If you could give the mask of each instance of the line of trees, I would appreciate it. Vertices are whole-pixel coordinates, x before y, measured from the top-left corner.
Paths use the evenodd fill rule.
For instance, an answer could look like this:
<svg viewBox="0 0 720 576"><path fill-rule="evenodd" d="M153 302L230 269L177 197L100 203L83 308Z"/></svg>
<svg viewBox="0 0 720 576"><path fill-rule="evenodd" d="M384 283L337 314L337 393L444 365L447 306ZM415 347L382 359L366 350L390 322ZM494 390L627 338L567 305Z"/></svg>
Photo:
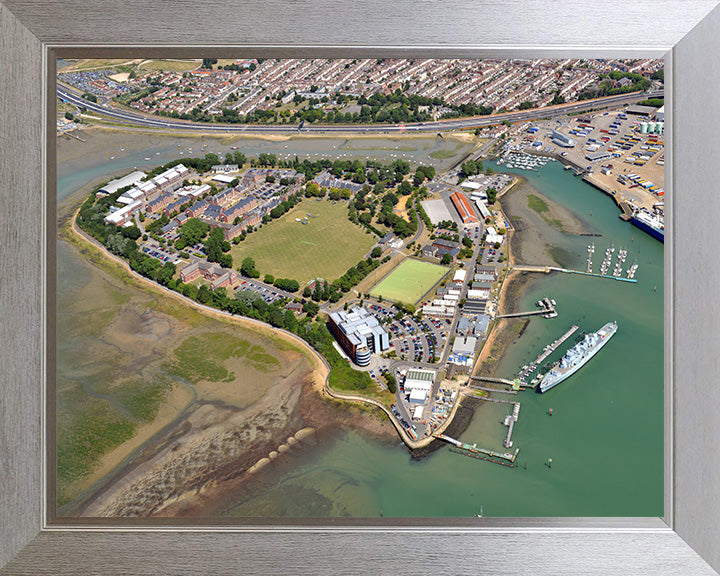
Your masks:
<svg viewBox="0 0 720 576"><path fill-rule="evenodd" d="M102 198L96 198L99 187L88 198L80 208L76 221L78 226L87 233L100 242L112 253L127 259L131 269L152 280L164 286L168 286L174 282L173 277L176 270L175 265L169 262L163 264L158 260L139 251L136 240L140 238L142 232L136 227L118 228L113 225L106 225L103 220L110 207L127 188L120 189L114 193Z"/></svg>
<svg viewBox="0 0 720 576"><path fill-rule="evenodd" d="M584 100L607 96L648 90L652 85L650 80L639 74L635 73L623 73L619 71L613 71L606 75L601 75L602 80L596 90L588 90L578 95L578 100ZM629 85L615 87L615 82L627 77L633 82Z"/></svg>

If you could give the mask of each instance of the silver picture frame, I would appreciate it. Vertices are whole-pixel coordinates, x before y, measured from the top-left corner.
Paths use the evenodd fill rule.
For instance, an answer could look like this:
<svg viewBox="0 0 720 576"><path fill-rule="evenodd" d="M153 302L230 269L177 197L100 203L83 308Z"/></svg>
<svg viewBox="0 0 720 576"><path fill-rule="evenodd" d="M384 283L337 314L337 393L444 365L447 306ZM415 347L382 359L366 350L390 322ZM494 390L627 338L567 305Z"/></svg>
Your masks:
<svg viewBox="0 0 720 576"><path fill-rule="evenodd" d="M635 0L552 2L539 0L350 2L342 1L186 2L0 0L0 175L0 309L0 574L380 574L401 573L466 574L715 574L720 568L720 417L715 365L720 352L715 335L720 270L715 264L717 187L713 172L720 113L715 101L720 88L717 32L720 28L718 0ZM46 495L48 477L46 380L54 365L54 338L48 337L56 279L53 250L56 219L49 189L55 191L54 57L83 53L86 57L203 55L213 57L238 51L272 57L415 56L446 58L534 56L603 57L666 57L668 138L665 188L668 192L665 298L665 514L663 518L581 518L443 519L340 522L332 520L294 525L124 525L62 524L53 521Z"/></svg>

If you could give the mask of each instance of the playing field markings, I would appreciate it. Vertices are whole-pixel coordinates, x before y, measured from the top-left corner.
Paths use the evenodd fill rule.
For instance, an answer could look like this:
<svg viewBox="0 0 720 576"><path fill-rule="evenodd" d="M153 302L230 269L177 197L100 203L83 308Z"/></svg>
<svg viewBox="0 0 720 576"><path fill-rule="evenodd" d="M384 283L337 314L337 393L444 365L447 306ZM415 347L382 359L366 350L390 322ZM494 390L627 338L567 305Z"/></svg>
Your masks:
<svg viewBox="0 0 720 576"><path fill-rule="evenodd" d="M319 246L316 244L311 242L305 241L301 241L301 243L308 244L314 246Z"/></svg>

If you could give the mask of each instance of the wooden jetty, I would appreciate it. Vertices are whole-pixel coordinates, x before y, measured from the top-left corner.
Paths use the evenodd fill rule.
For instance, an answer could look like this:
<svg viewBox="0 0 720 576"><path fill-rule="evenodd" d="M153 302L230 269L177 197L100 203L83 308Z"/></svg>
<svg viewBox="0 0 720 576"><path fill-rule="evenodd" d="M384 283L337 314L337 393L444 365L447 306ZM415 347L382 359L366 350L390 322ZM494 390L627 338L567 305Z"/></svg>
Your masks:
<svg viewBox="0 0 720 576"><path fill-rule="evenodd" d="M516 448L513 453L509 452L502 453L495 451L479 447L475 444L470 445L459 441L443 434L433 432L432 436L445 441L450 444L450 450L467 456L492 462L513 468L520 448Z"/></svg>

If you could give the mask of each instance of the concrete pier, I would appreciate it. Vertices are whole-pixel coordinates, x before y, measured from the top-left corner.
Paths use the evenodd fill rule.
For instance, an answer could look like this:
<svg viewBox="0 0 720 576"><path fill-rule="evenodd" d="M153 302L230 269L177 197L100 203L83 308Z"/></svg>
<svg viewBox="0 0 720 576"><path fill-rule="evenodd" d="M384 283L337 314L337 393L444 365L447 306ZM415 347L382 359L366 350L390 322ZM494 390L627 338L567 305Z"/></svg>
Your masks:
<svg viewBox="0 0 720 576"><path fill-rule="evenodd" d="M507 416L505 420L505 425L509 426L506 438L504 442L504 447L508 448L512 447L512 442L511 438L515 423L517 422L519 416L520 404L518 401L514 405L512 414Z"/></svg>
<svg viewBox="0 0 720 576"><path fill-rule="evenodd" d="M609 274L604 275L596 273L591 273L573 270L551 267L551 270L561 272L575 274L604 278L612 280L617 280L619 281L636 283L638 279L631 279L620 277L615 277Z"/></svg>

